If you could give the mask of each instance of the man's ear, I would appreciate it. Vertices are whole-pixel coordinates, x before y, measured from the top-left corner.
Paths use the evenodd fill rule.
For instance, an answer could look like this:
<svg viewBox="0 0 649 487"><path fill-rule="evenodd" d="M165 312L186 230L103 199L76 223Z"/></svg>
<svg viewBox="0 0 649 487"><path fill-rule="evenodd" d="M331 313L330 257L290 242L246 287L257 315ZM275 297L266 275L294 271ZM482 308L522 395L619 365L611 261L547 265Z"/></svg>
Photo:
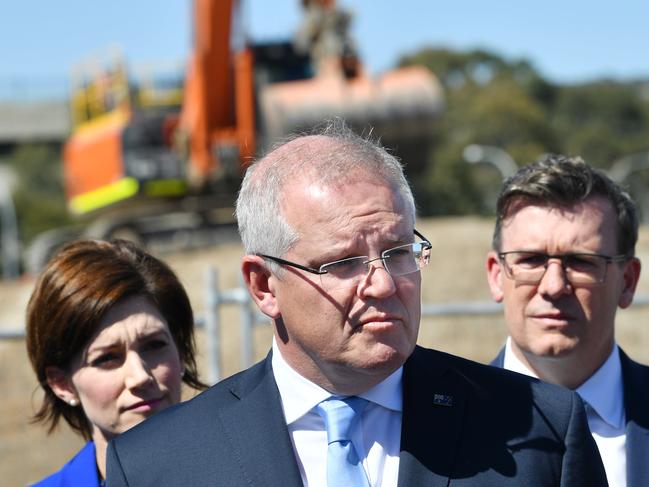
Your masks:
<svg viewBox="0 0 649 487"><path fill-rule="evenodd" d="M244 280L251 296L261 311L272 319L278 318L281 314L278 305L273 284L276 279L268 269L263 258L255 255L245 255L242 260L242 264L241 268Z"/></svg>
<svg viewBox="0 0 649 487"><path fill-rule="evenodd" d="M46 380L50 388L58 398L69 404L75 401L78 403L78 396L71 379L65 371L59 367L55 366L48 366L45 368Z"/></svg>
<svg viewBox="0 0 649 487"><path fill-rule="evenodd" d="M640 260L636 258L631 258L625 265L623 279L623 288L618 301L618 306L623 309L629 307L632 303L636 288L639 280L641 269L641 264Z"/></svg>
<svg viewBox="0 0 649 487"><path fill-rule="evenodd" d="M503 280L502 271L497 253L492 250L487 255L486 261L487 279L489 285L492 298L499 303L503 301L502 278Z"/></svg>

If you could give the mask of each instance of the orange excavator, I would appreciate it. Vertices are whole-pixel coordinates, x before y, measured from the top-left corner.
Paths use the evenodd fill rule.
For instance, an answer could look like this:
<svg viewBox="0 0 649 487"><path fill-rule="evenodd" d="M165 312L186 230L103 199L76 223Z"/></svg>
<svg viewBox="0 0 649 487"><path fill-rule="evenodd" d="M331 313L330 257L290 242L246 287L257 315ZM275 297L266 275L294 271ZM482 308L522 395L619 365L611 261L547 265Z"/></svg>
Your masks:
<svg viewBox="0 0 649 487"><path fill-rule="evenodd" d="M176 228L191 219L196 224L228 219L242 174L253 157L277 139L335 116L344 118L352 128L375 131L386 145L394 147L413 173L425 163L430 127L442 109L443 99L439 82L427 69L414 67L395 70L373 79L365 74L349 34L350 15L331 0L301 0L305 18L292 41L250 45L240 31L241 5L238 0L194 0L194 44L183 80L167 80L165 86L132 82L121 59L112 63L109 69L95 70L92 76L79 76L72 98L73 132L64 148L64 177L68 206L72 214L92 217L87 234L103 238L119 235L141 238L151 229Z"/></svg>

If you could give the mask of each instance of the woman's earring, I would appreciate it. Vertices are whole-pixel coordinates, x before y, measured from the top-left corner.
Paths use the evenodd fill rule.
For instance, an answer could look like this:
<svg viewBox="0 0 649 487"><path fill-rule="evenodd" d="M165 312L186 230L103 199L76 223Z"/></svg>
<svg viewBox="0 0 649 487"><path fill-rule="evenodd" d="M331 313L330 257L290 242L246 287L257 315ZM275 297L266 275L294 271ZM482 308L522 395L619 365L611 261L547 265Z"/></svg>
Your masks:
<svg viewBox="0 0 649 487"><path fill-rule="evenodd" d="M70 406L75 407L79 404L78 403L77 399L71 398L68 402Z"/></svg>

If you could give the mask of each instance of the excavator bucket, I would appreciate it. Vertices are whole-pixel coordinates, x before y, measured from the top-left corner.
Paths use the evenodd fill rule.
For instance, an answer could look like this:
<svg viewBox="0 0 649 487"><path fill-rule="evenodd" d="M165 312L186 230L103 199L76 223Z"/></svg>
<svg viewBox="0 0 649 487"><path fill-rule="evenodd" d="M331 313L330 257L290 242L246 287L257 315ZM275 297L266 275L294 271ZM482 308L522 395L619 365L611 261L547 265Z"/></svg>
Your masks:
<svg viewBox="0 0 649 487"><path fill-rule="evenodd" d="M391 71L375 79L361 74L351 79L345 78L340 71L333 69L308 80L269 84L259 92L260 122L266 140L274 140L292 132L308 129L325 119L336 116L344 119L353 127L359 130L372 130L381 137L386 145L394 147L403 157L399 148L404 147L413 141L421 141L429 136L431 126L439 117L444 105L443 90L436 77L425 68L415 66ZM406 161L409 167L424 164L425 160L418 161Z"/></svg>

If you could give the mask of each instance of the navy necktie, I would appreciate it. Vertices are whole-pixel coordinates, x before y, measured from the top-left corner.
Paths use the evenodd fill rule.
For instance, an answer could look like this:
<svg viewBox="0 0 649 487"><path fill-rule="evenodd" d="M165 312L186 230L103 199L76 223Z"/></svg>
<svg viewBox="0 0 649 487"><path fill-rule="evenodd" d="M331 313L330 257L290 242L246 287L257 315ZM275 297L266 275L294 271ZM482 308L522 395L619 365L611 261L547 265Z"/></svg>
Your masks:
<svg viewBox="0 0 649 487"><path fill-rule="evenodd" d="M327 469L327 487L369 487L369 483L361 461L351 440L351 432L367 404L367 400L353 396L344 398L332 397L323 401L316 406L316 410L324 419L328 440Z"/></svg>

